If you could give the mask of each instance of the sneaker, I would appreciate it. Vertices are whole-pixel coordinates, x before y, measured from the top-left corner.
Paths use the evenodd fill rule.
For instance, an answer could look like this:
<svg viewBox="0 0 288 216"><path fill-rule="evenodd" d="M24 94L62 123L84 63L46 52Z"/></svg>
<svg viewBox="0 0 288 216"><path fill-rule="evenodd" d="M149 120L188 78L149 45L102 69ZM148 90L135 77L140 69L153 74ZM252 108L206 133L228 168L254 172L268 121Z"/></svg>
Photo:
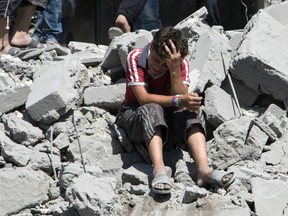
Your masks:
<svg viewBox="0 0 288 216"><path fill-rule="evenodd" d="M112 27L108 30L108 34L110 39L114 39L114 38L122 35L123 34L125 33L118 27Z"/></svg>

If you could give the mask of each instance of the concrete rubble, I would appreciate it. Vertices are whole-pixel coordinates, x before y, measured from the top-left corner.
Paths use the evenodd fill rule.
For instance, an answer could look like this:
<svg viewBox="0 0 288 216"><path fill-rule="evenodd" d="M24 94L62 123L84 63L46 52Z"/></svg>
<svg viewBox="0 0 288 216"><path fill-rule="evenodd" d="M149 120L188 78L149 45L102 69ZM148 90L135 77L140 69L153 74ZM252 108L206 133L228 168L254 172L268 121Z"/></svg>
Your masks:
<svg viewBox="0 0 288 216"><path fill-rule="evenodd" d="M109 46L91 44L80 42L71 42L67 48L57 46L38 50L27 51L16 57L0 56L0 112L1 116L0 131L0 215L26 216L39 215L67 216L122 215L192 215L201 216L220 215L247 216L254 215L263 216L288 215L287 203L288 173L288 120L287 116L288 94L288 36L287 21L288 1L264 8L254 15L243 30L226 31L220 26L209 27L202 20L208 12L203 8L178 23L175 27L182 30L188 38L190 51L188 56L192 71L190 91L204 92L204 102L201 109L205 114L207 125L207 147L210 165L216 168L236 172L236 180L227 188L200 188L194 183L197 176L194 163L185 147L164 152L164 159L168 173L174 183L171 196L158 196L149 189L152 178L152 168L146 151L138 146L132 147L121 130L115 130L114 120L117 109L124 97L125 89L125 60L129 51L138 47L142 47L152 39L153 32L141 31L125 34L112 40Z"/></svg>

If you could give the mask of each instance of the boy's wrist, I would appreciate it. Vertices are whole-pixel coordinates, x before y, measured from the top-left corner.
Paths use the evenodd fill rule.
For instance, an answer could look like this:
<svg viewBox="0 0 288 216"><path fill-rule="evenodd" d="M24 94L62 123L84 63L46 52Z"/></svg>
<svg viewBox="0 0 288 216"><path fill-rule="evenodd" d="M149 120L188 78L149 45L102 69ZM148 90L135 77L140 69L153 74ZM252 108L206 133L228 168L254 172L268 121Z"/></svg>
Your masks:
<svg viewBox="0 0 288 216"><path fill-rule="evenodd" d="M178 107L181 107L182 106L182 102L181 98L182 94L179 94L172 96L172 102L171 100L172 106Z"/></svg>

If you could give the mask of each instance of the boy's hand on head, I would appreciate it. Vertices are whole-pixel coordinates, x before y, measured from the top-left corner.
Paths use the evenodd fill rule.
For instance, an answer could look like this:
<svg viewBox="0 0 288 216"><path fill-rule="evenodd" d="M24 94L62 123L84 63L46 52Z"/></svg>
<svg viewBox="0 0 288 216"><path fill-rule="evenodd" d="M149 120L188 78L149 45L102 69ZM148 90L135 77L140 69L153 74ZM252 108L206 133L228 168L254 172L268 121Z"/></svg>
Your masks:
<svg viewBox="0 0 288 216"><path fill-rule="evenodd" d="M197 93L189 92L191 93L187 93L181 96L182 105L188 109L194 111L200 110L199 109L201 105L201 101L203 100L203 97L200 97Z"/></svg>
<svg viewBox="0 0 288 216"><path fill-rule="evenodd" d="M183 60L183 59L180 52L176 47L172 40L169 40L170 45L171 47L171 51L167 44L164 43L164 47L168 55L168 58L165 59L166 64L170 72L180 71L178 70L181 68L181 64Z"/></svg>

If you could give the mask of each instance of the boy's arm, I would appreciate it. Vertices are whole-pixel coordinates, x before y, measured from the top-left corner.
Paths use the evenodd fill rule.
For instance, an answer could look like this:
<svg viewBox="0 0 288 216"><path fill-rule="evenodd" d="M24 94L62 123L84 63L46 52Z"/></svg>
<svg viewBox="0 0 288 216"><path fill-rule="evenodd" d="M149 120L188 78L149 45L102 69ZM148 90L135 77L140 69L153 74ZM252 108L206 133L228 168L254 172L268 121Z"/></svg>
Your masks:
<svg viewBox="0 0 288 216"><path fill-rule="evenodd" d="M140 105L142 105L150 103L156 103L162 106L163 107L167 107L172 106L172 96L163 95L153 94L148 92L145 86L139 85L134 85L136 86L132 86L133 91Z"/></svg>
<svg viewBox="0 0 288 216"><path fill-rule="evenodd" d="M140 105L142 105L150 103L156 103L162 106L163 107L168 107L173 106L172 101L172 99L174 95L170 96L153 94L149 93L145 87L144 86L136 85L137 86L132 86L133 91ZM187 93L180 96L181 100L182 106L194 111L196 111L200 108L203 97L199 97L197 93Z"/></svg>
<svg viewBox="0 0 288 216"><path fill-rule="evenodd" d="M176 47L172 41L173 40L169 40L170 45L172 49L171 51L167 45L168 44L164 44L164 47L169 56L165 61L167 65L168 69L170 73L170 77L171 85L170 92L172 95L175 94L184 94L188 92L188 86L183 83L183 80L181 74L181 67L183 60L183 59L179 50L176 49Z"/></svg>

